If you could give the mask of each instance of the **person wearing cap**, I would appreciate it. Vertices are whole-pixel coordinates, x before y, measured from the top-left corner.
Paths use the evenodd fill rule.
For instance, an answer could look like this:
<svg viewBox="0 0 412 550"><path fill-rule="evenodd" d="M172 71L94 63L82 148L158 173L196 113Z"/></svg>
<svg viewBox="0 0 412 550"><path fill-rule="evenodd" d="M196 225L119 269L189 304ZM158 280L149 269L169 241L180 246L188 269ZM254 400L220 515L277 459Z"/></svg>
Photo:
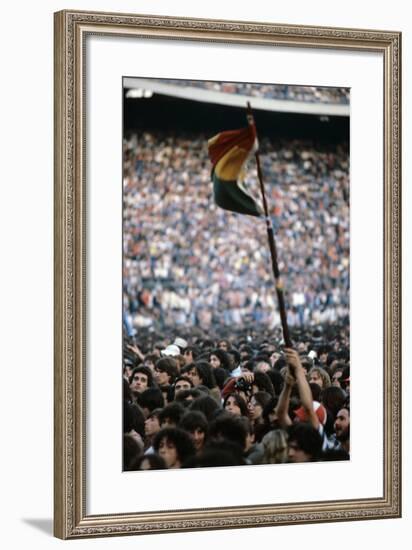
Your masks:
<svg viewBox="0 0 412 550"><path fill-rule="evenodd" d="M175 344L170 344L165 348L161 350L161 356L170 357L176 357L181 354L180 348Z"/></svg>
<svg viewBox="0 0 412 550"><path fill-rule="evenodd" d="M185 350L188 346L188 344L186 340L182 338L178 337L174 339L173 345L176 345L179 349L179 354L181 354L183 355Z"/></svg>
<svg viewBox="0 0 412 550"><path fill-rule="evenodd" d="M171 344L168 346L166 346L166 348L161 350L161 356L164 357L170 357L174 359L176 361L178 372L180 372L180 369L185 366L186 362L184 357L181 353L179 346L175 344Z"/></svg>

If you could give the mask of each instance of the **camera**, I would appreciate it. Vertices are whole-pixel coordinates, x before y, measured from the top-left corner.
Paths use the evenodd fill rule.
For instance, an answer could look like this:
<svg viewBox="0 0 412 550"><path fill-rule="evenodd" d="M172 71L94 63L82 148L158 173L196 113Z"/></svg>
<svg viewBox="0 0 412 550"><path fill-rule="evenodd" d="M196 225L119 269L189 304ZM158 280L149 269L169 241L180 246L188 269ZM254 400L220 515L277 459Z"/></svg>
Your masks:
<svg viewBox="0 0 412 550"><path fill-rule="evenodd" d="M252 390L252 385L247 382L246 381L244 378L239 378L236 382L235 386L235 390L242 391L247 394L251 392Z"/></svg>

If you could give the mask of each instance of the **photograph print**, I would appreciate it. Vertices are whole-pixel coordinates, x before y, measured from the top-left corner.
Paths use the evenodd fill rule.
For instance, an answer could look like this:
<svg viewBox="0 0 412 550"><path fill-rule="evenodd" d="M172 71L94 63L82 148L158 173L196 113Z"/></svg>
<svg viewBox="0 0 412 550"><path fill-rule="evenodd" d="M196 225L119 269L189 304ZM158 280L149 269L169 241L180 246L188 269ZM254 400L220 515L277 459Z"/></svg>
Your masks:
<svg viewBox="0 0 412 550"><path fill-rule="evenodd" d="M349 156L350 90L345 88L256 83L177 80L128 77L123 78L123 367L123 471L217 467L350 460L350 160Z"/></svg>

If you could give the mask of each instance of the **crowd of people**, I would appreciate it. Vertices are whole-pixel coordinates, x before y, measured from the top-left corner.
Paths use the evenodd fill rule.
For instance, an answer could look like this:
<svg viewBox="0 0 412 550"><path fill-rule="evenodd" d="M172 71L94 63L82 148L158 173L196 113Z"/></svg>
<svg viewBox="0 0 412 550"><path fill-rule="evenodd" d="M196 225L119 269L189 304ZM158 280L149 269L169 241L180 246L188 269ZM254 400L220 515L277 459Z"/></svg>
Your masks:
<svg viewBox="0 0 412 550"><path fill-rule="evenodd" d="M223 210L215 205L207 145L210 135L145 130L127 135L123 143L123 300L124 322L123 370L124 470L134 470L249 465L350 459L349 253L349 145L343 141L336 145L260 136L259 150L270 216L274 229L293 349L283 345L264 217L260 219ZM259 95L306 101L330 101L347 103L347 90L273 86L258 86ZM256 166L251 162L245 169L245 186L259 200ZM225 85L218 91L254 95L254 85Z"/></svg>
<svg viewBox="0 0 412 550"><path fill-rule="evenodd" d="M296 101L313 103L342 104L349 105L350 88L336 87L297 86L278 84L261 84L234 82L229 83L197 80L192 81L173 79L162 79L162 82L185 87L189 86L222 93L239 94L244 96L270 99Z"/></svg>
<svg viewBox="0 0 412 550"><path fill-rule="evenodd" d="M266 333L262 331L238 333L232 338L212 338L206 333L169 337L143 329L137 341L125 335L123 366L123 393L124 425L123 470L143 470L292 463L350 459L350 364L348 323L332 325L321 325L312 329L292 329L293 349L284 347L278 330Z"/></svg>
<svg viewBox="0 0 412 550"><path fill-rule="evenodd" d="M124 209L123 219L124 237L123 288L125 320L130 333L145 327L160 330L171 328L198 327L205 331L232 329L248 326L275 329L279 324L264 218L258 219L225 211L215 206L210 175L211 168L207 153L207 139L212 136L173 135L156 132L140 132L124 139ZM290 326L306 326L343 321L349 316L349 159L347 145L322 146L302 141L278 141L264 137L260 142L261 160L270 214L275 229L280 271L284 278L286 306ZM251 161L246 174L246 186L259 199L256 168Z"/></svg>

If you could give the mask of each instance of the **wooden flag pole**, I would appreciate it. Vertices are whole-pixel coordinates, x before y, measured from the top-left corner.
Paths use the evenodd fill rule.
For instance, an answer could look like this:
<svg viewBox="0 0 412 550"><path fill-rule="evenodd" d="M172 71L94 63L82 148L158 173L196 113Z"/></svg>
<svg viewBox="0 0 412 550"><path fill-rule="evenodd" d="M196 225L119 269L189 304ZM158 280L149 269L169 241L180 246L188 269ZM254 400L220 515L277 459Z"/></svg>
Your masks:
<svg viewBox="0 0 412 550"><path fill-rule="evenodd" d="M282 327L284 341L286 347L291 348L293 347L289 332L283 290L283 284L281 279L278 265L277 252L274 236L272 222L269 216L267 203L263 181L263 177L261 168L260 159L258 151L255 151L255 156L257 167L257 172L262 196L269 246L271 257L272 268L275 279L275 285ZM254 124L254 120L250 102L247 102L247 114L249 124Z"/></svg>

